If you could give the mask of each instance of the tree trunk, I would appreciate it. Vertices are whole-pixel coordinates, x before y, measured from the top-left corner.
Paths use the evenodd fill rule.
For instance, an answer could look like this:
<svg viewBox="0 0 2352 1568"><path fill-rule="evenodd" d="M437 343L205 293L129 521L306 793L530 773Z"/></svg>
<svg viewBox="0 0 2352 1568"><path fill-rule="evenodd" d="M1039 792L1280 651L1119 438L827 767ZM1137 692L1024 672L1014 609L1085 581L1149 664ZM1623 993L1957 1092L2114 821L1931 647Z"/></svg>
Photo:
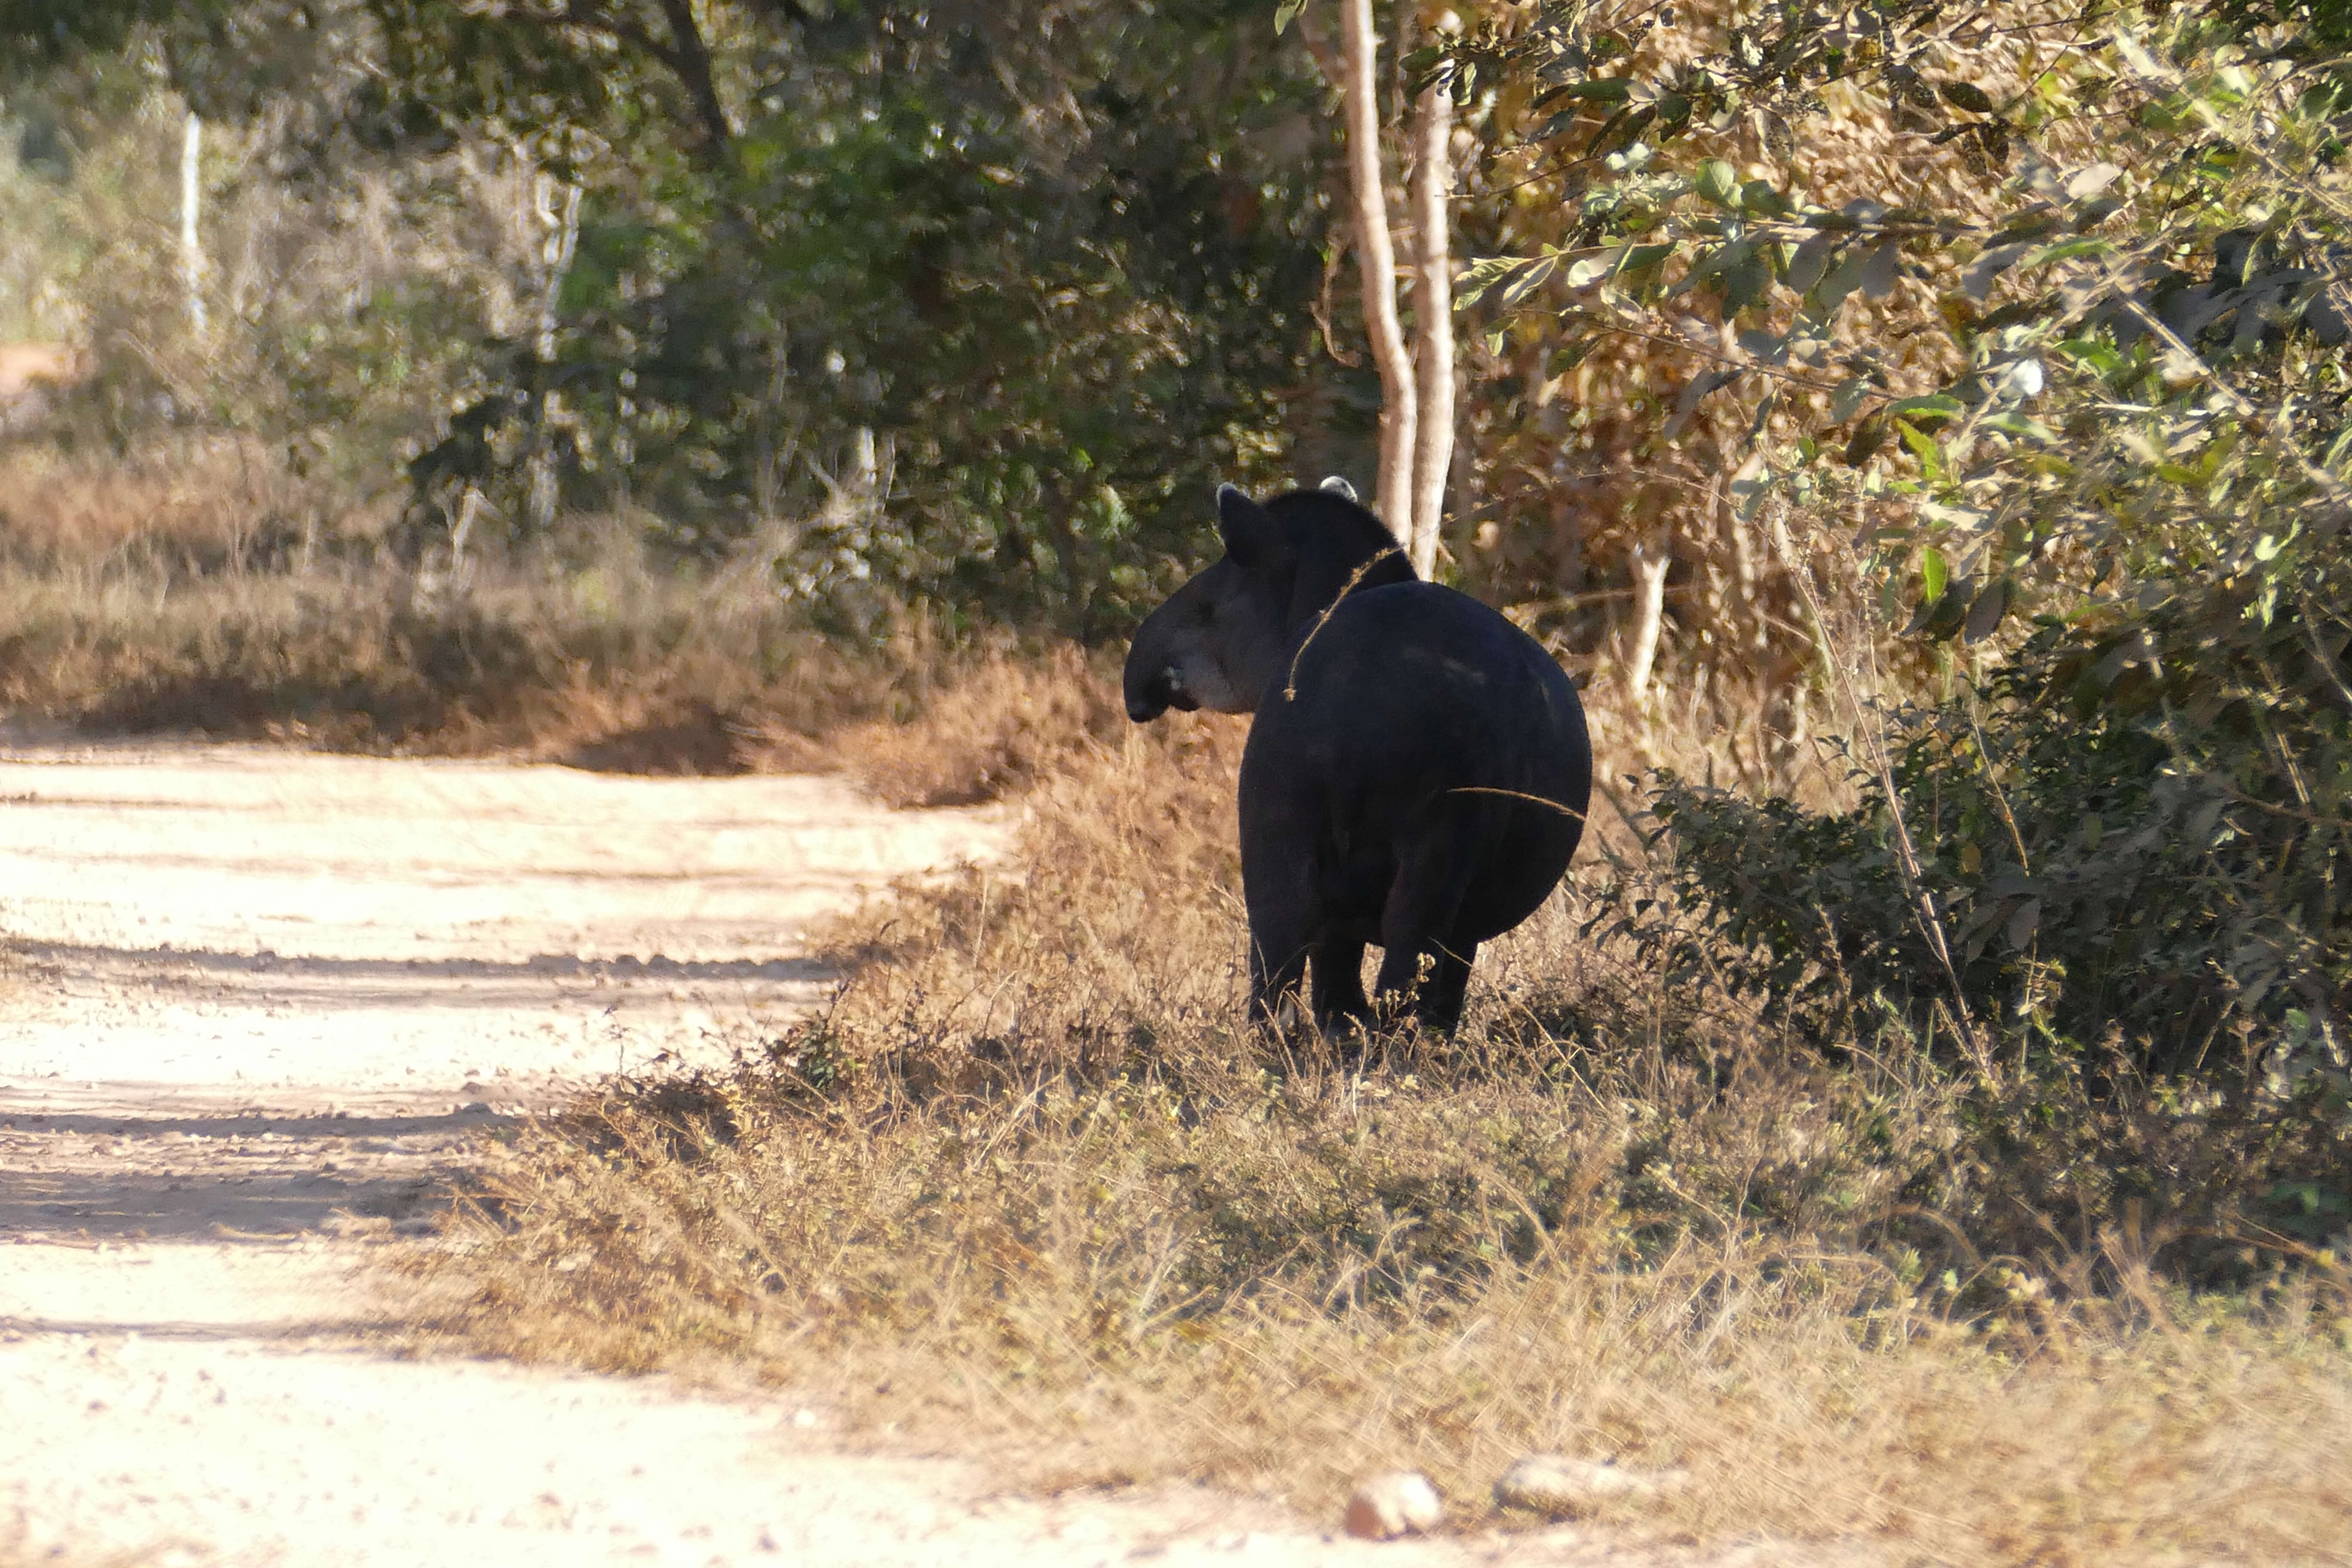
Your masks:
<svg viewBox="0 0 2352 1568"><path fill-rule="evenodd" d="M1348 151L1361 268L1364 314L1382 388L1376 510L1402 543L1412 543L1417 398L1413 367L1396 308L1396 269L1382 174L1380 99L1377 88L1377 43L1370 0L1339 0L1342 17L1342 59Z"/></svg>
<svg viewBox="0 0 2352 1568"><path fill-rule="evenodd" d="M1644 703L1661 634L1665 582L1672 563L1668 537L1664 534L1638 548L1633 563L1636 583L1638 620L1627 665L1627 686L1638 707Z"/></svg>
<svg viewBox="0 0 2352 1568"><path fill-rule="evenodd" d="M557 357L560 297L576 250L582 187L541 174L534 176L532 208L540 226L546 230L541 244L541 272L535 355L541 367L551 367ZM560 392L546 384L548 375L542 371L535 440L530 461L525 512L528 529L536 535L551 529L561 496L555 444L567 421Z"/></svg>
<svg viewBox="0 0 2352 1568"><path fill-rule="evenodd" d="M1410 201L1416 231L1417 420L1409 548L1413 571L1426 580L1433 572L1447 482L1454 449L1454 346L1451 322L1450 226L1452 102L1449 85L1441 79L1425 88L1415 108L1413 139L1416 152Z"/></svg>
<svg viewBox="0 0 2352 1568"><path fill-rule="evenodd" d="M186 298L186 307L192 331L200 341L207 331L207 314L202 290L204 267L199 229L201 186L202 121L192 110L185 118L181 169L181 266Z"/></svg>
<svg viewBox="0 0 2352 1568"><path fill-rule="evenodd" d="M716 170L725 167L731 146L731 129L717 89L712 58L697 23L691 0L659 0L672 41L664 58L686 89L700 138L699 155L707 167Z"/></svg>

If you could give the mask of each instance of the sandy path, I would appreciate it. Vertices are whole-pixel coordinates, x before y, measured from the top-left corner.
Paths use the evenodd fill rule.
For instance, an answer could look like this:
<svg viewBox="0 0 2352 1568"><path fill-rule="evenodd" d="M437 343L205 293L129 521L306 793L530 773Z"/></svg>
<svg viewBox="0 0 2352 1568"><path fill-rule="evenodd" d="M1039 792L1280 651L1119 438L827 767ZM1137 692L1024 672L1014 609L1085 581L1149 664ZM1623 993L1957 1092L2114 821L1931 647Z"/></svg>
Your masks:
<svg viewBox="0 0 2352 1568"><path fill-rule="evenodd" d="M997 1497L970 1468L830 1452L822 1415L784 1399L721 1401L669 1385L456 1359L398 1360L368 1331L377 1309L351 1277L369 1248L426 1227L436 1194L480 1134L590 1076L667 1051L687 1061L717 1059L760 1018L807 1005L827 983L793 945L801 923L892 879L991 850L1009 827L1001 812L885 813L831 780L623 780L551 768L332 758L234 747L110 748L0 753L0 924L16 956L0 998L0 1553L196 1563L391 1564L846 1563L1405 1562L1618 1560L1578 1535L1383 1548L1328 1540L1292 1519L1202 1493L1032 1500Z"/></svg>

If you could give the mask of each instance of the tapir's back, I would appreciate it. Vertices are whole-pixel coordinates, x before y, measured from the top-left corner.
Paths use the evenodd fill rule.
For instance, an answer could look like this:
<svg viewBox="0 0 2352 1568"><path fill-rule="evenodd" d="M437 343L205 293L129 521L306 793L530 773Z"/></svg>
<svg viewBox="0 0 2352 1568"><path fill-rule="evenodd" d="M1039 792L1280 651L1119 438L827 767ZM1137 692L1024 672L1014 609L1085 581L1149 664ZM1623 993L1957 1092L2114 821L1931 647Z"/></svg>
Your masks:
<svg viewBox="0 0 2352 1568"><path fill-rule="evenodd" d="M1319 625L1301 628L1287 671L1262 697L1243 766L1240 803L1246 858L1253 840L1297 842L1313 834L1326 895L1359 921L1375 920L1402 844L1443 824L1475 861L1460 935L1480 942L1523 921L1558 882L1580 837L1590 793L1591 752L1583 714L1571 682L1542 647L1488 606L1444 586L1412 582L1350 595Z"/></svg>

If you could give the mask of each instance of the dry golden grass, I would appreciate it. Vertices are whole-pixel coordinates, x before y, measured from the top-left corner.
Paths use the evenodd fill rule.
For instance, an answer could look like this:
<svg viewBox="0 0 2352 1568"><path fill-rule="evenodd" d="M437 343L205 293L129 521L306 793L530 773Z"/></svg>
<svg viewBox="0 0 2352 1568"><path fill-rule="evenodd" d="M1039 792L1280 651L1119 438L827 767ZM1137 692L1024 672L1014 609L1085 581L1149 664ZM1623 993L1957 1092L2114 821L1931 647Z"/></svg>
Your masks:
<svg viewBox="0 0 2352 1568"><path fill-rule="evenodd" d="M190 578L141 571L96 575L0 574L0 705L100 731L191 731L222 736L272 737L345 749L565 755L603 740L715 709L747 728L820 730L887 710L898 672L887 647L866 658L843 654L772 599L715 604L689 582L647 584L626 603L614 604L593 584L520 574L443 595L395 566L363 566L339 572L225 574ZM723 757L705 771L741 771L741 762ZM669 759L668 772L696 759Z"/></svg>
<svg viewBox="0 0 2352 1568"><path fill-rule="evenodd" d="M305 532L287 476L243 448L224 447L108 468L79 467L41 450L0 454L0 481L24 479L0 508L0 710L100 732L183 731L366 751L520 755L615 773L721 774L756 771L846 771L878 797L900 805L970 804L1024 787L1124 718L1074 648L1023 652L1009 637L946 638L919 610L861 646L830 638L779 595L751 557L709 566L660 562L618 526L585 533L586 548L484 553L457 575L404 564L369 535L370 519L345 516L322 532Z"/></svg>
<svg viewBox="0 0 2352 1568"><path fill-rule="evenodd" d="M998 647L972 663L924 681L911 698L916 721L887 718L852 727L828 737L828 750L842 759L867 794L898 807L972 805L1032 787L1093 746L1112 741L1128 723L1116 689L1116 664L1063 643L1027 657Z"/></svg>
<svg viewBox="0 0 2352 1568"><path fill-rule="evenodd" d="M1999 1247L2033 1228L1994 1212L2027 1187L1986 1166L2001 1112L1925 1058L1829 1061L1579 935L1582 897L1563 898L1486 956L1461 1037L1391 1042L1353 1073L1318 1047L1277 1047L1244 1033L1232 791L1242 723L1197 716L1072 745L1029 799L1029 829L1011 865L892 900L836 927L830 946L852 976L826 1016L783 1026L742 1026L740 1069L714 1079L622 1083L508 1151L438 1261L470 1294L447 1326L492 1349L634 1369L726 1360L835 1400L854 1423L994 1458L1043 1486L1196 1475L1328 1510L1353 1477L1391 1463L1427 1468L1467 1517L1512 1457L1543 1447L1687 1472L1689 1484L1609 1520L1636 1537L1869 1538L1902 1559L1957 1563L2343 1563L2352 1510L2352 1310L2337 1277L2279 1272L2231 1297L2195 1295L2153 1272L2137 1224L2095 1226L2078 1244ZM1015 696L1019 712L1088 712L1102 696Z"/></svg>
<svg viewBox="0 0 2352 1568"><path fill-rule="evenodd" d="M0 552L16 566L89 571L136 564L184 575L241 571L259 563L279 565L301 551L306 521L315 544L317 519L327 504L323 492L289 473L282 458L255 438L225 436L193 439L153 438L127 454L82 456L47 443L18 442L0 447Z"/></svg>

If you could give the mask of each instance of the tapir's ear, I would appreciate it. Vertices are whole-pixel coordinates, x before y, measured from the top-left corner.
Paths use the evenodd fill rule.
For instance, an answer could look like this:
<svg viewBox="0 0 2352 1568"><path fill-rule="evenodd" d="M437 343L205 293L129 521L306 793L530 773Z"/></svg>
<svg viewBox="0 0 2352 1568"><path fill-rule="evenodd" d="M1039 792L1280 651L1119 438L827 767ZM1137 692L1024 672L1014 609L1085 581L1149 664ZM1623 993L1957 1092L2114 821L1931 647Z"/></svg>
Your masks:
<svg viewBox="0 0 2352 1568"><path fill-rule="evenodd" d="M1345 477L1335 474L1325 478L1318 487L1320 490L1337 495L1350 502L1360 502L1360 497L1354 487Z"/></svg>
<svg viewBox="0 0 2352 1568"><path fill-rule="evenodd" d="M1249 569L1267 563L1279 550L1282 537L1280 525L1270 512L1231 483L1220 485L1217 494L1220 531L1229 556L1238 564Z"/></svg>

